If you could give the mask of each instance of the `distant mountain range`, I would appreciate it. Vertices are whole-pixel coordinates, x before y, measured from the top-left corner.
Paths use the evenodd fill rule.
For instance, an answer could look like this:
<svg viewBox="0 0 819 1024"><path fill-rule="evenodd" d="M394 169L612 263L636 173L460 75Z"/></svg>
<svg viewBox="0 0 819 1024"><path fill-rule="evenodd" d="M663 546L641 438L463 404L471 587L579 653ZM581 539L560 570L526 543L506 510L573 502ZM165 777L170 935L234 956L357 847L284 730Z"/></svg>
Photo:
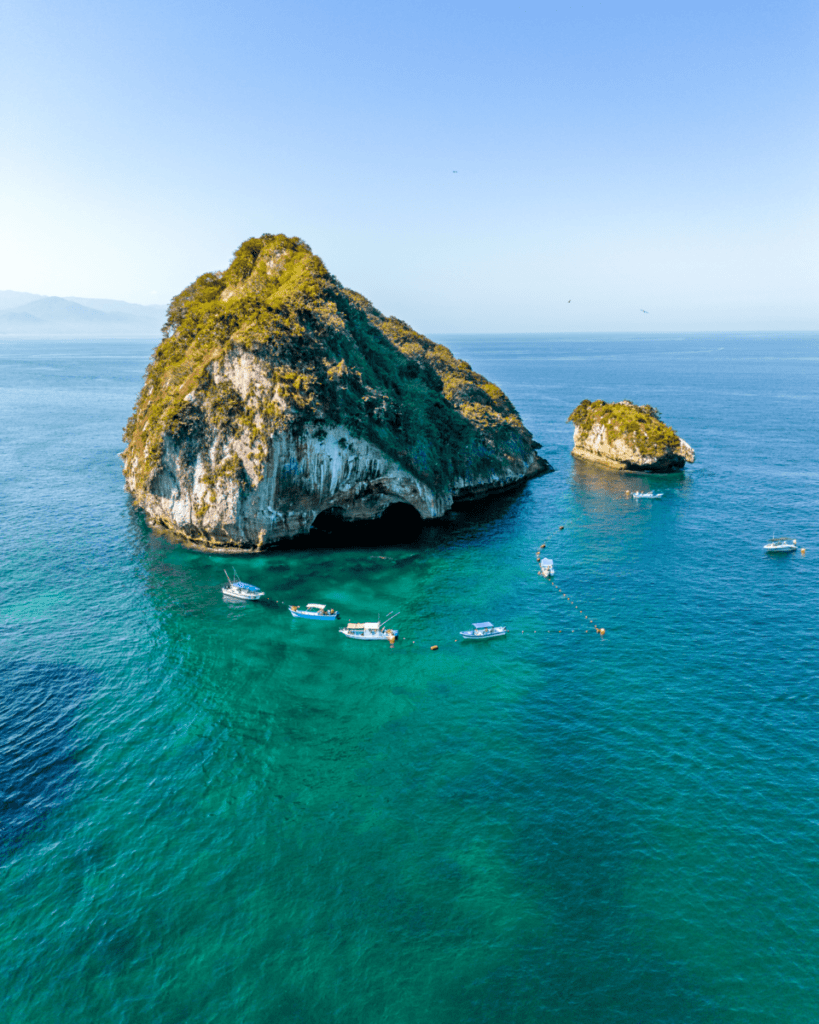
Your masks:
<svg viewBox="0 0 819 1024"><path fill-rule="evenodd" d="M166 307L161 305L141 305L117 300L51 297L22 292L0 290L0 335L111 337L150 337L159 335L166 316Z"/></svg>

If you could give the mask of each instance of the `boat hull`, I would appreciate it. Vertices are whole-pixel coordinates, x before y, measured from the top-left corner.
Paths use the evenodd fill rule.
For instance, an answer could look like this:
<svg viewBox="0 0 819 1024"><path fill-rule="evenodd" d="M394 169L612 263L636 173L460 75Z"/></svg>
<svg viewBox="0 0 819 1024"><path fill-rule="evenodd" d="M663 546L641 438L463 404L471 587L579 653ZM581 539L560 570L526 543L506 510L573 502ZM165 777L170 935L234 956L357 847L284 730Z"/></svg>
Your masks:
<svg viewBox="0 0 819 1024"><path fill-rule="evenodd" d="M262 591L256 594L249 594L245 592L238 592L223 586L222 591L223 595L233 599L245 601L255 601L260 600L264 595Z"/></svg>
<svg viewBox="0 0 819 1024"><path fill-rule="evenodd" d="M398 638L398 630L390 631L384 631L377 633L359 633L342 629L338 632L351 639L358 640L393 640Z"/></svg>
<svg viewBox="0 0 819 1024"><path fill-rule="evenodd" d="M339 616L339 612L320 614L322 613L311 613L289 608L290 613L294 618L298 618L315 620L328 621L337 620Z"/></svg>
<svg viewBox="0 0 819 1024"><path fill-rule="evenodd" d="M473 631L461 631L460 636L466 640L486 640L507 635L507 629L505 628L477 633Z"/></svg>

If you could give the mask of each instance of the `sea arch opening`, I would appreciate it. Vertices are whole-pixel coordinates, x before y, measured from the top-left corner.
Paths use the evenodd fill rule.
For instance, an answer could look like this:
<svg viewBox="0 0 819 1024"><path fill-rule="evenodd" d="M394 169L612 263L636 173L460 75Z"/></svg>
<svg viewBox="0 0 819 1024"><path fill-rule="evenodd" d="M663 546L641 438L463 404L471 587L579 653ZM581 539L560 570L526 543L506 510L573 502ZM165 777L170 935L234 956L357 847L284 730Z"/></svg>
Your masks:
<svg viewBox="0 0 819 1024"><path fill-rule="evenodd" d="M418 510L407 502L396 500L388 505L379 516L371 519L347 519L343 506L333 506L322 511L316 518L307 539L311 545L333 547L381 547L390 545L411 543L417 539L423 527L423 520Z"/></svg>

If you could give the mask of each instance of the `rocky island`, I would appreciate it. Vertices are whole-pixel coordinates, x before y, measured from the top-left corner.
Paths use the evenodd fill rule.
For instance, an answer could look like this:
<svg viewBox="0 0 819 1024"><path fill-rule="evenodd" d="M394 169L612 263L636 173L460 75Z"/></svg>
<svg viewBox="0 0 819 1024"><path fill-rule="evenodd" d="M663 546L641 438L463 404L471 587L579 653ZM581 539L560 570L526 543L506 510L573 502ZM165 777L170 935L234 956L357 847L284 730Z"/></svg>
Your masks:
<svg viewBox="0 0 819 1024"><path fill-rule="evenodd" d="M204 274L172 300L163 333L125 432L124 470L127 488L150 522L201 545L258 550L309 531L321 514L348 521L380 518L392 505L413 509L423 520L441 517L455 502L493 494L551 469L505 394L444 347L415 332L403 321L382 315L364 296L343 287L304 241L282 235L264 235L243 242L226 272Z"/></svg>
<svg viewBox="0 0 819 1024"><path fill-rule="evenodd" d="M575 423L573 456L620 470L651 472L674 472L683 469L686 462L694 463L695 451L668 426L662 422L656 409L648 405L638 406L629 401L614 403L584 400L569 416L569 422Z"/></svg>

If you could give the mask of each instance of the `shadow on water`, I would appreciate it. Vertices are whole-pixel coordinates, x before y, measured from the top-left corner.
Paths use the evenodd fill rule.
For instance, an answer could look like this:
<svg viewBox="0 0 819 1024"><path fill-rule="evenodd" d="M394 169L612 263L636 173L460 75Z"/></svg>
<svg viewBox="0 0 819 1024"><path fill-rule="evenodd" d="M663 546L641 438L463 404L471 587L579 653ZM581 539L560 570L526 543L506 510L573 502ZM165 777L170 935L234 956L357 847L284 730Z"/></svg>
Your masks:
<svg viewBox="0 0 819 1024"><path fill-rule="evenodd" d="M482 499L458 502L440 519L424 520L413 506L399 502L391 504L378 519L354 521L345 520L342 508L331 508L318 515L309 534L276 544L277 550L298 550L318 548L378 548L398 546L434 546L454 537L468 536L474 538L514 514L526 487L522 486Z"/></svg>
<svg viewBox="0 0 819 1024"><path fill-rule="evenodd" d="M51 810L67 800L76 781L78 769L79 747L76 731L80 708L94 681L93 674L74 666L12 661L0 665L2 704L0 708L0 806L2 810L2 832L0 836L0 857L9 855L26 840L27 836L41 825Z"/></svg>
<svg viewBox="0 0 819 1024"><path fill-rule="evenodd" d="M344 518L344 509L334 507L326 510L317 517L309 534L281 543L278 547L285 549L378 547L410 544L418 540L424 530L424 522L416 509L407 503L397 502L388 506L380 517L370 520L350 521Z"/></svg>

